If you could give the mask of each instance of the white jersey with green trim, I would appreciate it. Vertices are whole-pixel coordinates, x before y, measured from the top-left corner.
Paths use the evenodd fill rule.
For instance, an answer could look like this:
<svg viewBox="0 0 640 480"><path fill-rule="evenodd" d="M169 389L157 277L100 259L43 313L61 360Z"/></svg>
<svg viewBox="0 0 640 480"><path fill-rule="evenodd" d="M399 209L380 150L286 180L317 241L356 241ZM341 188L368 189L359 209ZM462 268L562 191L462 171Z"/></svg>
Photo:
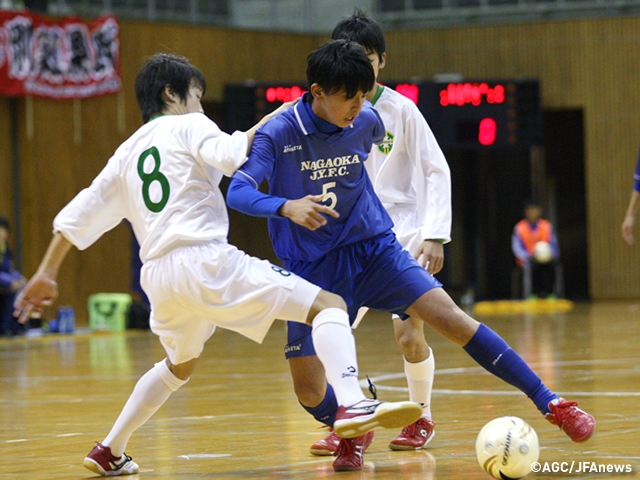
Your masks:
<svg viewBox="0 0 640 480"><path fill-rule="evenodd" d="M376 192L385 207L396 222L395 214L417 213L416 235L423 239L440 239L448 243L451 239L451 187L450 170L443 153L426 121L417 107L411 100L392 89L384 87L378 97L372 102L384 123L386 131L385 140L379 145L374 145L368 160L365 165Z"/></svg>
<svg viewBox="0 0 640 480"><path fill-rule="evenodd" d="M232 135L222 132L217 125L200 112L181 115L167 115L156 118L141 127L119 147L93 182L60 211L54 220L54 232L59 232L80 250L86 249L125 218L130 222L140 246L140 257L143 262L160 256L177 247L200 244L214 240L226 242L229 224L225 202L218 185L223 175L231 176L246 159L248 138L245 132L236 132Z"/></svg>

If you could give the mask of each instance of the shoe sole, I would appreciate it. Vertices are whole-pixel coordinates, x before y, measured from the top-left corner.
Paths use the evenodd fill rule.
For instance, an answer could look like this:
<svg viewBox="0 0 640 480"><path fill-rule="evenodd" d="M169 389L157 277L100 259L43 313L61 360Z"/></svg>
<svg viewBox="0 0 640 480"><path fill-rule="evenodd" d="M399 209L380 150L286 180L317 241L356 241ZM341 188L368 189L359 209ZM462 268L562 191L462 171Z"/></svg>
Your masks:
<svg viewBox="0 0 640 480"><path fill-rule="evenodd" d="M96 462L92 458L86 457L83 462L83 466L89 470L101 476L118 476L122 475L124 476L129 475L133 475L138 474L138 471L132 472L130 473L124 470L112 471L107 472Z"/></svg>
<svg viewBox="0 0 640 480"><path fill-rule="evenodd" d="M358 467L333 467L333 468L335 472L352 471L360 471L362 470L362 466Z"/></svg>
<svg viewBox="0 0 640 480"><path fill-rule="evenodd" d="M91 459L87 457L88 458L85 458L83 462L83 466L89 470L101 476L107 476L106 472L94 461Z"/></svg>
<svg viewBox="0 0 640 480"><path fill-rule="evenodd" d="M332 456L335 452L330 450L324 449L310 449L310 453L313 455L318 456Z"/></svg>
<svg viewBox="0 0 640 480"><path fill-rule="evenodd" d="M416 422L421 416L423 412L421 405L413 402L397 402L393 403L384 403L379 406L372 415L358 416L347 419L335 421L333 427L336 434L343 438L352 438L360 436L377 427L388 428L401 428Z"/></svg>
<svg viewBox="0 0 640 480"><path fill-rule="evenodd" d="M432 434L426 441L422 446L416 447L409 445L397 444L391 443L387 446L392 450L397 451L420 450L426 448L426 447L431 441L435 436L435 430Z"/></svg>

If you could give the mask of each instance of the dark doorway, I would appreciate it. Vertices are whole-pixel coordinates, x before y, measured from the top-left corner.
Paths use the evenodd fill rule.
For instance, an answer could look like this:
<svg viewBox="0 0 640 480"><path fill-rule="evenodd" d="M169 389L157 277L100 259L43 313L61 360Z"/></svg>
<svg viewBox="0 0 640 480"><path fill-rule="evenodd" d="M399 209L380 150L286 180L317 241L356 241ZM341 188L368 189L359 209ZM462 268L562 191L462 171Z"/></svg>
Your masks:
<svg viewBox="0 0 640 480"><path fill-rule="evenodd" d="M446 245L445 258L446 268L442 275L438 275L454 297L466 291L473 291L475 300L510 298L511 271L515 265L511 251L510 240L514 225L521 218L523 202L531 195L530 154L528 149L516 149L502 148L494 149L453 150L444 152L451 168L453 217L452 230L453 243Z"/></svg>
<svg viewBox="0 0 640 480"><path fill-rule="evenodd" d="M548 215L555 225L560 246L561 258L564 270L566 297L573 300L589 300L589 281L586 220L586 198L584 156L584 136L583 113L581 109L557 110L544 111L545 159L547 186L550 202Z"/></svg>
<svg viewBox="0 0 640 480"><path fill-rule="evenodd" d="M544 147L529 149L494 149L444 150L451 169L453 214L452 235L453 241L445 247L445 269L438 276L454 298L471 291L475 300L510 299L512 276L515 265L510 243L513 226L523 217L523 203L532 197L545 207L545 216L554 224L559 241L565 282L565 297L574 300L588 299L588 269L587 264L583 118L581 110L544 111Z"/></svg>

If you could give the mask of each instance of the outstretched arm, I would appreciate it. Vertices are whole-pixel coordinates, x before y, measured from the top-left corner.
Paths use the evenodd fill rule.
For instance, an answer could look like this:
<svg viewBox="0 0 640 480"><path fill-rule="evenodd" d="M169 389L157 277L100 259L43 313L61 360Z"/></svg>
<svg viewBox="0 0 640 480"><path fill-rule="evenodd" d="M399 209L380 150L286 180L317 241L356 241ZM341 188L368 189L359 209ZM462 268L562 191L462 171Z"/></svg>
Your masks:
<svg viewBox="0 0 640 480"><path fill-rule="evenodd" d="M70 249L73 245L59 233L55 233L35 275L28 281L26 286L16 300L14 307L14 316L18 317L19 323L26 323L30 317L39 318L42 314L45 307L52 305L58 295L57 280L58 271L62 263Z"/></svg>
<svg viewBox="0 0 640 480"><path fill-rule="evenodd" d="M622 225L622 235L624 239L629 245L633 245L635 241L634 238L633 231L635 220L635 215L637 211L640 206L640 191L633 190L631 196L625 216Z"/></svg>

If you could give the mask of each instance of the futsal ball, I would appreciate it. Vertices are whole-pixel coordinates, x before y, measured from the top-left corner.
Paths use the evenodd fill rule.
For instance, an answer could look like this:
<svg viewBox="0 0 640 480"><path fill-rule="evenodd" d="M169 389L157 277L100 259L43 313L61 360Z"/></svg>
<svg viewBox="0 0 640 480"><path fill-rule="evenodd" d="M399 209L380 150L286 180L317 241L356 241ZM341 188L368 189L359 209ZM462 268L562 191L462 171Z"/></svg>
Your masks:
<svg viewBox="0 0 640 480"><path fill-rule="evenodd" d="M480 431L476 441L476 453L478 462L485 472L497 479L505 480L522 478L531 472L532 463L537 462L539 457L539 446L537 434L533 428L520 418L512 416L505 416L493 420L486 424Z"/></svg>
<svg viewBox="0 0 640 480"><path fill-rule="evenodd" d="M553 254L551 246L548 242L541 241L534 244L534 250L533 254L534 258L538 263L543 264L550 262L553 258Z"/></svg>

